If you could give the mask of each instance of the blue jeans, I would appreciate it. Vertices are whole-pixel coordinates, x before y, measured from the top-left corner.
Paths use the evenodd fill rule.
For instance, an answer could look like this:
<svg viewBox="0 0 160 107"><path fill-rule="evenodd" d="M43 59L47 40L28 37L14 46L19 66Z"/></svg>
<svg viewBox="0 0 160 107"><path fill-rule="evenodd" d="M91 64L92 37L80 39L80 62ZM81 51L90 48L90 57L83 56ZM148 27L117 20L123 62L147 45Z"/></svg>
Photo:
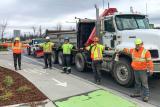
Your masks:
<svg viewBox="0 0 160 107"><path fill-rule="evenodd" d="M147 71L134 71L135 81L135 92L139 94L140 92L141 94L141 88L143 92L143 94L144 97L149 97L150 92L149 89L148 82L148 78Z"/></svg>

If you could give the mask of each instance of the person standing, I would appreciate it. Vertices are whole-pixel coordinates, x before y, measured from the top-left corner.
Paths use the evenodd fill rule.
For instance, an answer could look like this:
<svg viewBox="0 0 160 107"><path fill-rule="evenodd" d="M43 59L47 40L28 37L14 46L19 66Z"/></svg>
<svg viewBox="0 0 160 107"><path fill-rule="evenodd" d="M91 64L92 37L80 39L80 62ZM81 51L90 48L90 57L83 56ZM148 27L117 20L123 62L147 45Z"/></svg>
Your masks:
<svg viewBox="0 0 160 107"><path fill-rule="evenodd" d="M100 84L101 82L101 72L100 72L102 61L103 63L103 54L102 54L105 49L105 46L104 46L100 44L99 43L99 38L95 36L93 39L93 43L89 46L85 48L86 50L90 51L90 56L92 60L92 69L94 73L94 77L96 84Z"/></svg>
<svg viewBox="0 0 160 107"><path fill-rule="evenodd" d="M43 48L44 56L44 62L45 64L44 69L47 69L49 65L50 70L51 68L52 70L52 57L51 59L52 55L52 50L54 46L54 43L50 42L50 37L47 36L45 39L45 43L40 44L40 48L41 46Z"/></svg>
<svg viewBox="0 0 160 107"><path fill-rule="evenodd" d="M0 44L0 45L8 47L11 47L12 48L13 56L15 70L17 70L17 62L18 64L19 70L21 70L21 55L23 51L23 50L24 47L28 47L28 45L25 45L21 42L19 37L17 37L15 38L13 43L6 43Z"/></svg>
<svg viewBox="0 0 160 107"><path fill-rule="evenodd" d="M65 37L63 45L62 44L63 56L64 60L63 71L62 73L67 73L67 74L71 73L71 51L73 47L73 45L69 42L69 38L67 37Z"/></svg>
<svg viewBox="0 0 160 107"><path fill-rule="evenodd" d="M131 54L132 58L132 62L131 65L134 71L135 81L135 92L129 96L134 97L140 97L141 95L141 89L143 89L143 100L144 102L148 102L149 98L150 90L149 92L148 79L148 75L147 75L149 72L151 76L153 74L153 70L154 66L152 60L151 61L151 56L150 52L143 47L143 43L141 39L137 38L135 41L135 48L133 49L129 49L125 48L124 51L125 52L129 54Z"/></svg>

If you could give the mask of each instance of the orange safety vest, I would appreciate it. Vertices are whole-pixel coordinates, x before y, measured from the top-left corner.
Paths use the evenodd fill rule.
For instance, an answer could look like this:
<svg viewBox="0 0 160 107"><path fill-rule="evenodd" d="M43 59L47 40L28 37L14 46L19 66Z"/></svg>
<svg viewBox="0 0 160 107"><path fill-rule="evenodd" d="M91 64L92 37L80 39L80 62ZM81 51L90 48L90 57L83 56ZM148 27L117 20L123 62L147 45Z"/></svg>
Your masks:
<svg viewBox="0 0 160 107"><path fill-rule="evenodd" d="M18 42L20 43L14 43L16 44L12 43L12 49L13 53L20 54L22 53L22 47L23 47L22 43Z"/></svg>
<svg viewBox="0 0 160 107"><path fill-rule="evenodd" d="M137 51L136 49L132 49L128 50L126 49L125 51L130 53L132 57L132 61L131 65L134 70L140 70L147 71L148 68L150 71L153 71L154 66L152 60L151 61L151 56L150 52L142 47Z"/></svg>

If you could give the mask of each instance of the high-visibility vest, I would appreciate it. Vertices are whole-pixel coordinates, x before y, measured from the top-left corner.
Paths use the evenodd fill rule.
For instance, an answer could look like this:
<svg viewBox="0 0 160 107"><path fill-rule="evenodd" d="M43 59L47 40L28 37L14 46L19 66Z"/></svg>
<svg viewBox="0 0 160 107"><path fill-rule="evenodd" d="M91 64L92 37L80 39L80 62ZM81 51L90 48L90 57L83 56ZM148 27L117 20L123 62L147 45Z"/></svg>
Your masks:
<svg viewBox="0 0 160 107"><path fill-rule="evenodd" d="M73 47L73 45L69 43L65 43L62 45L63 53L64 54L71 54L71 51Z"/></svg>
<svg viewBox="0 0 160 107"><path fill-rule="evenodd" d="M140 70L147 71L148 68L149 70L153 71L153 66L154 68L153 63L151 57L151 56L150 52L142 47L142 49L141 47L138 51L135 49L131 49L130 52L132 57L132 61L131 65L134 70Z"/></svg>
<svg viewBox="0 0 160 107"><path fill-rule="evenodd" d="M92 44L85 49L90 50L91 47L91 59L94 60L102 60L103 58L103 54L102 54L105 47L103 45L99 44L93 45L95 44Z"/></svg>
<svg viewBox="0 0 160 107"><path fill-rule="evenodd" d="M47 42L40 45L43 47L43 52L47 53L51 53L52 52L52 48L54 44L55 43L49 42Z"/></svg>
<svg viewBox="0 0 160 107"><path fill-rule="evenodd" d="M20 42L18 43L12 43L12 49L13 53L19 54L22 53L22 43Z"/></svg>

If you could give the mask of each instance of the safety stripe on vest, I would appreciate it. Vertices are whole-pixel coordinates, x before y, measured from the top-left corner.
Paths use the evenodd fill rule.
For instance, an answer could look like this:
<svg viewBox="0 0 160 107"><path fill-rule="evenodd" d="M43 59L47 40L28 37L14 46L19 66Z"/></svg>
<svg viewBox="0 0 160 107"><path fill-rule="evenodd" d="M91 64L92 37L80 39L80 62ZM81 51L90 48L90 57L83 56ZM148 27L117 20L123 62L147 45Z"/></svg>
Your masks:
<svg viewBox="0 0 160 107"><path fill-rule="evenodd" d="M146 49L143 49L141 56L141 58L135 58L134 55L135 50L134 48L132 55L132 57L133 61L138 62L146 62L147 60L145 57L145 55L147 51Z"/></svg>
<svg viewBox="0 0 160 107"><path fill-rule="evenodd" d="M98 47L97 46L93 47L93 50L91 50L92 52L91 52L91 58L93 58L94 60L101 60L102 59L102 56L100 52L100 48ZM94 54L94 51L97 51L98 57L97 58L95 58L95 54ZM93 50L95 50L93 51Z"/></svg>

